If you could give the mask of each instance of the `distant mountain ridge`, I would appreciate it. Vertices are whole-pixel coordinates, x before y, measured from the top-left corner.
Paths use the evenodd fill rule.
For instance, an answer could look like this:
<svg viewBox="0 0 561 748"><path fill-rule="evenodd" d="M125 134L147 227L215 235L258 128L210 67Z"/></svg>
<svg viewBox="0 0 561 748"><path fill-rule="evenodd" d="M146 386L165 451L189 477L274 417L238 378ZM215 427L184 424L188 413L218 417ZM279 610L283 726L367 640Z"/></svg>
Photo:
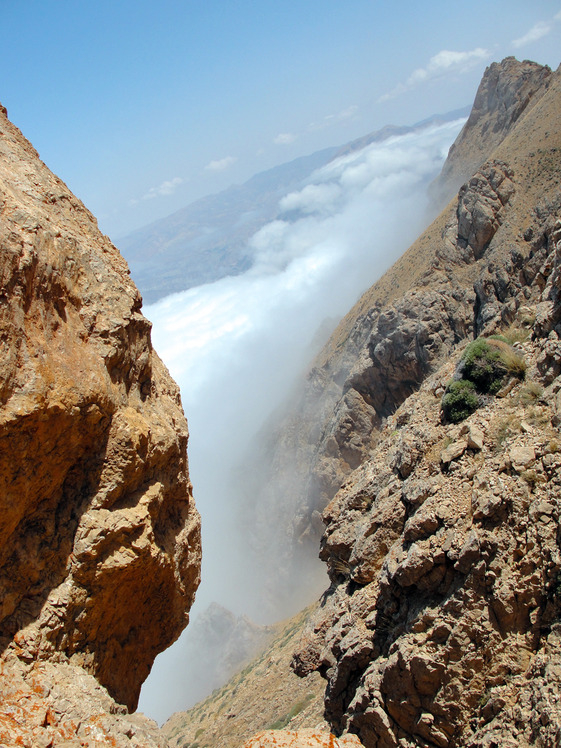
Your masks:
<svg viewBox="0 0 561 748"><path fill-rule="evenodd" d="M292 161L256 175L242 185L234 185L219 193L203 197L170 215L132 233L118 242L119 248L126 258L146 303L153 303L164 296L231 275L237 275L248 269L252 263L246 242L262 226L275 217L279 199L287 192L297 188L313 171L327 163L336 155L338 148L334 147Z"/></svg>
<svg viewBox="0 0 561 748"><path fill-rule="evenodd" d="M469 115L469 107L441 115L437 115L410 126L397 126L389 125L343 145L320 150L257 174L241 185L234 185L219 193L203 197L170 215L132 233L117 242L131 269L131 273L143 296L145 303L153 303L165 296L232 275L238 275L251 267L253 259L248 241L262 226L279 216L279 200L288 193L302 188L314 172L335 159L360 150L375 143Z"/></svg>

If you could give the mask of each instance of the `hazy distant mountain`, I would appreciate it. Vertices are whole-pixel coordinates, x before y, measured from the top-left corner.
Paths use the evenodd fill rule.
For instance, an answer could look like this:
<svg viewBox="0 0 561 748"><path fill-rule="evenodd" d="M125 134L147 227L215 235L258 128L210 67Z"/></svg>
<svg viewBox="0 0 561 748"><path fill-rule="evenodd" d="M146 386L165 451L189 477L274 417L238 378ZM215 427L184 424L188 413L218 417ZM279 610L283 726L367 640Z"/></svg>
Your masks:
<svg viewBox="0 0 561 748"><path fill-rule="evenodd" d="M252 259L246 242L259 228L276 216L280 198L290 191L296 189L316 169L329 162L339 150L336 146L299 158L256 175L242 185L234 185L223 191L200 199L172 214L132 233L118 242L119 248L129 263L133 277L143 296L145 303L152 303L167 295L228 276L238 274L251 267Z"/></svg>
<svg viewBox="0 0 561 748"><path fill-rule="evenodd" d="M342 146L324 149L257 174L242 185L234 185L219 193L207 196L170 215L132 233L120 240L118 246L130 265L133 278L142 293L145 303L153 303L164 296L231 275L242 273L250 267L253 259L248 240L259 228L279 215L279 200L288 193L302 188L315 170L336 158L362 149L371 144L468 115L469 108L435 116L411 126L387 126Z"/></svg>

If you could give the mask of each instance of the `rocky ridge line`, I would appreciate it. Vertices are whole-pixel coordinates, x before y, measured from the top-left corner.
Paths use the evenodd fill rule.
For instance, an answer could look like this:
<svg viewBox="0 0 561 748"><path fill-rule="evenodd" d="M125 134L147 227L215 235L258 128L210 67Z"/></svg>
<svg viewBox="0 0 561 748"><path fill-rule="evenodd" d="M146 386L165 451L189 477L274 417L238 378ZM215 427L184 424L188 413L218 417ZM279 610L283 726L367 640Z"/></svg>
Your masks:
<svg viewBox="0 0 561 748"><path fill-rule="evenodd" d="M386 306L375 306L354 323L369 327L354 367L342 388L349 423L340 442L355 438L358 464L325 510L321 556L327 563L332 583L296 657L294 667L303 676L317 670L327 679L326 717L336 733L355 732L367 748L538 746L552 748L561 741L561 696L559 575L561 568L559 529L561 338L560 318L561 194L558 177L561 164L561 73L548 74L545 89L448 207L412 249L430 243L433 258L407 293ZM526 381L512 380L496 398L490 397L461 425L446 424L441 415L441 398L468 339L500 332L511 339L527 363ZM354 413L366 413L374 432L369 434ZM336 437L345 422L336 413L331 433ZM332 460L343 454L340 445L333 445Z"/></svg>

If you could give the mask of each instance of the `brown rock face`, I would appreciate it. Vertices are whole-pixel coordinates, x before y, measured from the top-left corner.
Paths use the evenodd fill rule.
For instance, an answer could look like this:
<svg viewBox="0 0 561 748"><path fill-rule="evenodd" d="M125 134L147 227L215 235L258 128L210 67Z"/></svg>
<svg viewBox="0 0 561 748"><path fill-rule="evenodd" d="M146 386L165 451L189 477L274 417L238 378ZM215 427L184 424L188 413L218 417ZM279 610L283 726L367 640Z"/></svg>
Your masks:
<svg viewBox="0 0 561 748"><path fill-rule="evenodd" d="M4 115L0 114L0 485L0 640L5 659L69 661L94 675L116 700L134 709L142 683L157 653L173 642L184 627L199 579L200 557L199 519L191 495L186 452L188 433L177 387L150 345L150 324L140 313L141 299L116 248L98 231L95 219L39 159L35 151Z"/></svg>
<svg viewBox="0 0 561 748"><path fill-rule="evenodd" d="M535 104L517 117L514 127L491 156L463 186L456 199L380 283L363 297L354 315L340 326L338 343L360 352L342 387L345 397L353 390L379 417L380 426L364 445L359 467L351 472L322 515L326 524L321 550L332 583L293 663L301 676L317 670L327 679L326 717L335 733L355 732L367 748L534 746L553 748L561 741L560 596L561 557L559 535L561 344L561 194L558 177L561 160L561 72L550 74ZM527 364L526 381L511 379L495 397L488 396L461 425L444 422L440 400L469 339L500 332L510 337ZM402 284L408 255L426 264L402 295L393 297L387 287ZM333 444L323 455L340 475L344 470L343 452ZM339 409L323 432L340 430Z"/></svg>
<svg viewBox="0 0 561 748"><path fill-rule="evenodd" d="M545 390L537 366L551 341L538 338L518 346L528 365L526 382L514 384L507 397L492 399L461 425L442 424L438 392L452 375L455 361L441 368L389 418L376 450L351 476L323 514L327 525L320 555L328 564L332 584L295 660L296 671L304 676L317 669L327 678L326 717L336 733L349 730L357 734L367 748L407 746L557 746L561 732L560 625L561 606L558 591L561 557L558 541L559 487L561 480L560 437L556 398L561 385L559 376ZM412 469L401 471L404 462Z"/></svg>
<svg viewBox="0 0 561 748"><path fill-rule="evenodd" d="M340 324L312 367L290 413L271 442L263 445L262 464L271 466L253 490L256 514L287 529L277 556L284 554L287 568L303 546L310 554L321 533L319 515L352 471L360 465L377 441L380 426L462 340L476 336L484 329L511 321L516 310L516 296L539 270L536 252L543 242L543 231L558 195L560 74L535 63L507 59L489 66L481 83L472 112L445 165L439 187L448 201L461 185L459 195L391 269L359 301Z"/></svg>

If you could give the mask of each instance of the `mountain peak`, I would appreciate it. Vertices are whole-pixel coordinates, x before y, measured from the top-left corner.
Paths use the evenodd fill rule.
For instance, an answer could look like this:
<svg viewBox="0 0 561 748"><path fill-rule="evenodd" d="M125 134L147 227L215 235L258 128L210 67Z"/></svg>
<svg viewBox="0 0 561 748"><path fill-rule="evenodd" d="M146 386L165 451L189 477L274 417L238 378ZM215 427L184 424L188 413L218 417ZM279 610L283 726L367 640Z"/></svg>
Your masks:
<svg viewBox="0 0 561 748"><path fill-rule="evenodd" d="M500 143L523 114L531 109L547 90L552 72L550 68L531 61L519 61L513 57L508 57L499 62L494 62L486 69L477 91L470 115L460 134L450 149L448 158L440 174L431 187L432 196L437 203L445 202L474 172Z"/></svg>

